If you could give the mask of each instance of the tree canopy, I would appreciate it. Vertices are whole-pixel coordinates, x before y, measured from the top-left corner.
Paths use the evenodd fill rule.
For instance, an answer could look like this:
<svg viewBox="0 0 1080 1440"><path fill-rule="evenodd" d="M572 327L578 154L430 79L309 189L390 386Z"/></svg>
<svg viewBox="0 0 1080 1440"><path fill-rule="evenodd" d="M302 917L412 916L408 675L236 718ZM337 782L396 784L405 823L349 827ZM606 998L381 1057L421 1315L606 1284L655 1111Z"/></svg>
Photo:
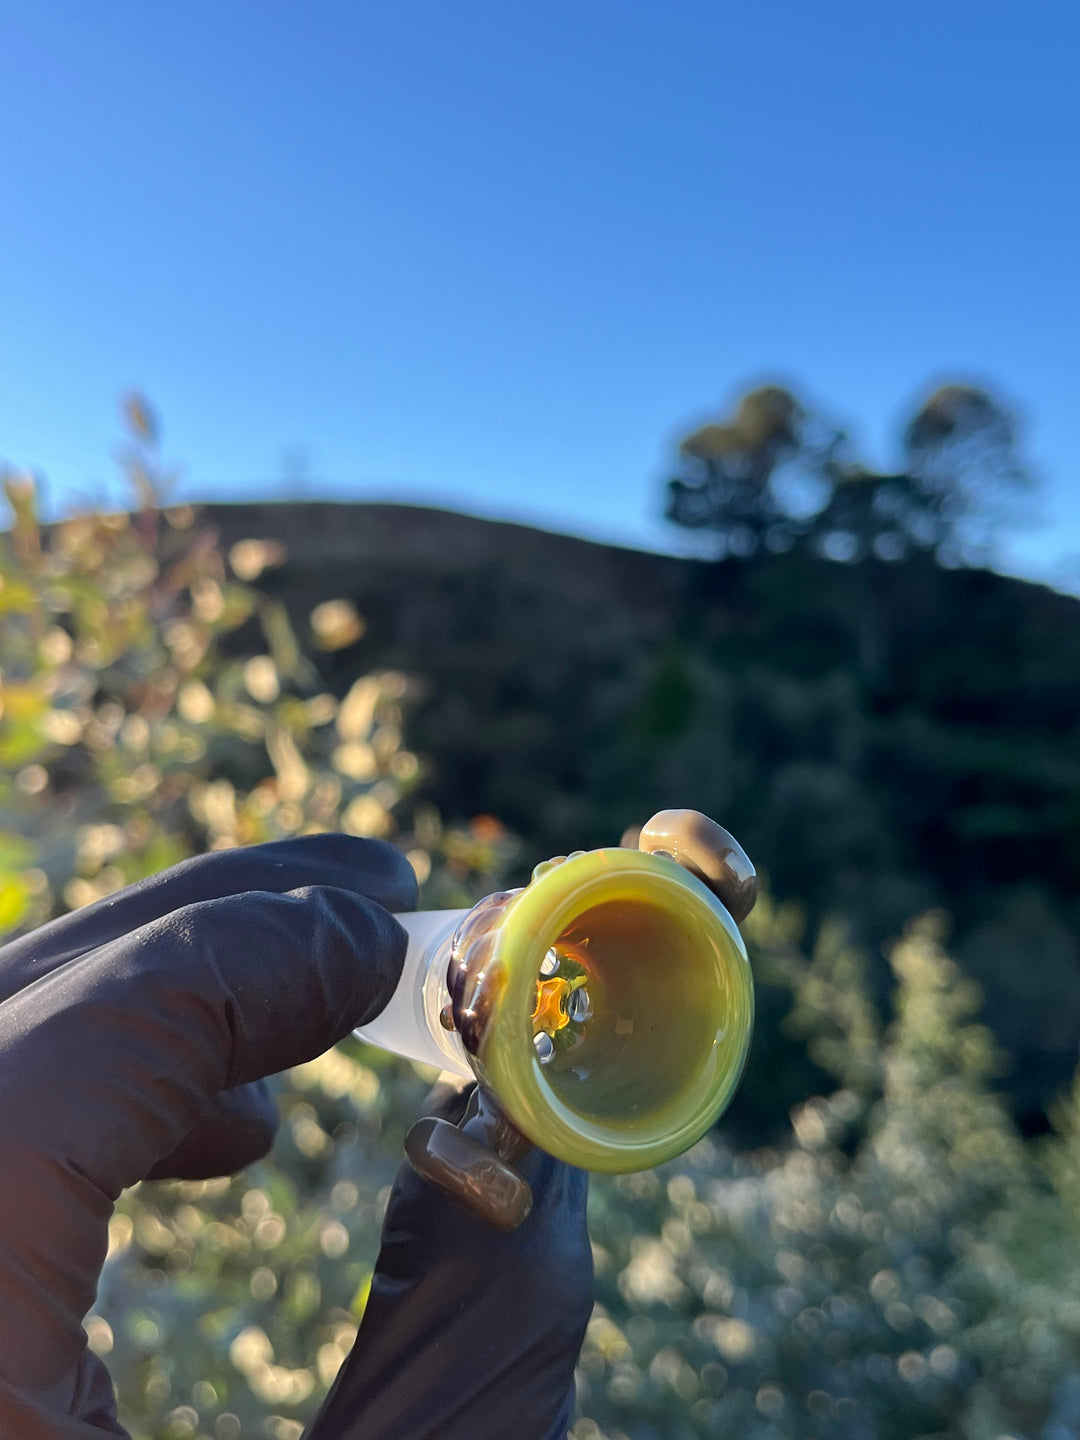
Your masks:
<svg viewBox="0 0 1080 1440"><path fill-rule="evenodd" d="M1032 473L1021 457L1016 415L1001 399L970 384L950 383L939 386L916 408L899 435L897 468L881 472L866 463L846 432L778 385L751 389L739 399L730 418L698 427L679 442L677 471L667 482L666 516L676 524L714 536L718 557L745 558L762 551L779 552L802 544L833 560L858 561L870 555L897 562L915 551L931 552L944 564L985 563L991 555L995 534L1005 519L1026 519L1024 506L1035 485Z"/></svg>

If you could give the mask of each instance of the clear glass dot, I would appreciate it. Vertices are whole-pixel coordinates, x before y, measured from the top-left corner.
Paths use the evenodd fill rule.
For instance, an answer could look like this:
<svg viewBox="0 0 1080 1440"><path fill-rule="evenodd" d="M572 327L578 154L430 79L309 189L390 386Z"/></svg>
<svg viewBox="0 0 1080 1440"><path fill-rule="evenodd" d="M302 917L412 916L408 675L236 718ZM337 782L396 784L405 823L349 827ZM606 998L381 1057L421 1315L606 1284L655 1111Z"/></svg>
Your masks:
<svg viewBox="0 0 1080 1440"><path fill-rule="evenodd" d="M534 1045L539 1059L542 1064L547 1063L552 1057L554 1053L554 1045L551 1037L541 1030L534 1035Z"/></svg>
<svg viewBox="0 0 1080 1440"><path fill-rule="evenodd" d="M591 1003L586 989L582 987L571 993L567 1001L566 1008L567 1015L572 1022L580 1023L590 1018L592 1011Z"/></svg>
<svg viewBox="0 0 1080 1440"><path fill-rule="evenodd" d="M541 976L547 977L553 975L559 967L560 960L558 953L554 948L550 948L546 953L539 967Z"/></svg>

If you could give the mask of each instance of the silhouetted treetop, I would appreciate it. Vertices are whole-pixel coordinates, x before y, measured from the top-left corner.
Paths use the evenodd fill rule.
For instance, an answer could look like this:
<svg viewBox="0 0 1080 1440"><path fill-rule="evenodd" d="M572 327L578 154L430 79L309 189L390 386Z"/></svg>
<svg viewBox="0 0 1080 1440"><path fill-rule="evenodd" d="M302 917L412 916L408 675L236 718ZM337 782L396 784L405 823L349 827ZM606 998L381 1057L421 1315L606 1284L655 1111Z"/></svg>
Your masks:
<svg viewBox="0 0 1080 1440"><path fill-rule="evenodd" d="M706 424L686 437L679 446L683 474L670 482L667 517L686 527L715 531L725 552L743 556L753 553L763 541L777 549L790 548L790 515L769 481L778 467L802 451L805 412L791 394L780 387L770 386L751 391L741 398L730 422Z"/></svg>
<svg viewBox="0 0 1080 1440"><path fill-rule="evenodd" d="M678 444L678 469L667 485L666 517L683 527L713 534L718 556L747 557L761 551L781 551L802 543L827 558L855 562L871 554L888 561L900 560L913 550L929 551L946 564L986 562L997 530L1007 515L1015 521L1027 518L1016 502L1032 488L1032 477L1019 458L1016 418L1005 404L983 388L957 383L942 385L915 411L900 435L900 467L894 472L879 472L861 460L845 431L812 411L785 388L770 385L751 390L738 401L731 418L699 427Z"/></svg>

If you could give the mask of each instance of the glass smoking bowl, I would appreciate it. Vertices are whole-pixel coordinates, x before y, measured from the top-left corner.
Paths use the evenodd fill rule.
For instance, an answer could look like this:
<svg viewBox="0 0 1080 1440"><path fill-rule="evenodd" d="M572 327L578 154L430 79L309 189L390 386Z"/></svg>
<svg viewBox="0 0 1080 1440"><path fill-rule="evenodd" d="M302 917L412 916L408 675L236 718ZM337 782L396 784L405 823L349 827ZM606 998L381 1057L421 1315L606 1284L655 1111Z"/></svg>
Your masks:
<svg viewBox="0 0 1080 1440"><path fill-rule="evenodd" d="M614 1173L648 1168L684 1152L713 1125L734 1094L745 1064L752 1032L754 1001L750 963L736 923L753 906L757 876L735 840L712 821L694 811L669 811L658 814L642 831L637 850L617 846L555 858L538 866L526 888L488 896L467 912L436 912L400 917L413 939L399 986L384 1014L357 1034L366 1039L481 1082L473 1105L459 1129L442 1120L421 1120L410 1133L406 1150L416 1169L506 1229L522 1221L529 1205L528 1188L512 1166L531 1144L577 1167Z"/></svg>

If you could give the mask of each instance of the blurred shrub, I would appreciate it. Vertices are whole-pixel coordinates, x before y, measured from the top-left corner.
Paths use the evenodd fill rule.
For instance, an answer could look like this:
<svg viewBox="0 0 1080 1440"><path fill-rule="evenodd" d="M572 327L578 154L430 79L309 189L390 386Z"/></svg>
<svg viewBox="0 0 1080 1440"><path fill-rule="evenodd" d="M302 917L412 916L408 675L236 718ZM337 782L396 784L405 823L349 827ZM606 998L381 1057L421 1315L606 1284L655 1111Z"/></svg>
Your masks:
<svg viewBox="0 0 1080 1440"><path fill-rule="evenodd" d="M0 937L88 903L198 851L332 830L392 839L404 849L417 874L424 906L462 906L494 888L514 845L491 816L448 827L431 806L412 802L422 763L404 744L402 729L412 682L397 671L360 675L338 697L321 684L317 659L358 639L364 623L347 600L322 602L310 616L310 634L297 636L282 607L254 588L263 570L288 558L281 542L241 541L226 554L190 507L158 508L163 477L152 413L143 400L127 406L130 443L124 460L136 504L133 514L89 514L42 526L32 479L11 473L2 476L13 524L0 539ZM140 1187L123 1197L111 1226L110 1257L88 1332L92 1347L109 1358L126 1422L139 1437L267 1435L289 1440L326 1391L355 1331L376 1249L382 1207L426 1081L412 1066L352 1042L276 1083L283 1123L273 1160L234 1180Z"/></svg>
<svg viewBox="0 0 1080 1440"><path fill-rule="evenodd" d="M824 934L810 962L785 945L768 899L749 924L765 969L785 968L796 997L791 1019L838 1087L793 1112L791 1142L780 1148L735 1155L715 1133L678 1161L653 1172L594 1183L591 1225L598 1265L598 1304L581 1358L581 1409L573 1440L677 1440L698 1436L785 1437L1040 1437L1057 1440L1080 1434L1080 1268L1076 1227L1080 1102L1075 1094L1061 1109L1058 1135L1046 1143L1025 1142L988 1086L1000 1062L989 1031L974 1020L980 995L941 948L943 921L932 913L913 923L889 955L896 986L893 1022L886 1028L868 997L860 959L834 932Z"/></svg>
<svg viewBox="0 0 1080 1440"><path fill-rule="evenodd" d="M471 827L446 830L431 807L408 805L422 767L401 738L411 681L397 671L363 675L339 698L320 684L317 654L352 643L364 626L348 601L327 601L312 612L310 636L296 636L283 608L249 583L288 554L280 542L244 540L223 556L214 532L200 525L189 506L158 510L154 496L162 479L151 412L140 400L127 406L133 434L125 464L141 507L134 513L84 515L44 528L38 521L33 480L7 472L2 485L14 515L13 527L0 540L0 934L90 902L196 851L336 829L359 835L392 837L405 848L431 903L466 899L487 882L509 853L509 838L491 817L478 817Z"/></svg>

